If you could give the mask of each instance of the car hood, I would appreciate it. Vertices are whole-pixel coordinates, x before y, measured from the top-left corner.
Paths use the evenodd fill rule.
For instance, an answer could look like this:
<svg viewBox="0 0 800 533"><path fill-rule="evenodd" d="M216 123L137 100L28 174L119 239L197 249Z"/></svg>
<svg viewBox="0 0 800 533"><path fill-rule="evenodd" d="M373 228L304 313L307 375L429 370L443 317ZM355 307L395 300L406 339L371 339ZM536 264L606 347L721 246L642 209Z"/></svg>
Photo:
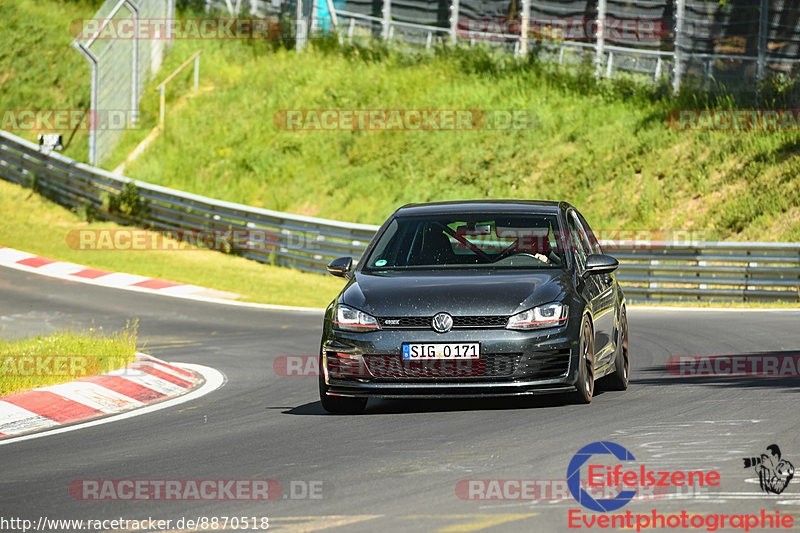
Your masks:
<svg viewBox="0 0 800 533"><path fill-rule="evenodd" d="M456 316L511 315L535 306L563 299L569 285L568 273L560 269L544 269L537 271L476 271L411 273L407 272L368 273L356 272L355 277L343 292L340 301L375 316L383 317L406 316L430 316L439 312L446 312Z"/></svg>

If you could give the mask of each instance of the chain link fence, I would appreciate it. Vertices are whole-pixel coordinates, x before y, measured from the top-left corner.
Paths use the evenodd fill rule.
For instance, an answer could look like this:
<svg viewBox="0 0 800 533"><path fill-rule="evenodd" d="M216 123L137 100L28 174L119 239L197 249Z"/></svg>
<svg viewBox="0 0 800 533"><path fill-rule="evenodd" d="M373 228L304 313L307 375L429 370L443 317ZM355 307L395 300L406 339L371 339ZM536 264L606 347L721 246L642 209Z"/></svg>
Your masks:
<svg viewBox="0 0 800 533"><path fill-rule="evenodd" d="M72 44L88 61L91 71L91 108L89 114L89 160L92 165L100 165L109 156L125 129L136 126L138 118L138 105L147 82L158 70L171 40L169 25L163 24L161 33L155 38L140 38L138 29L140 24L174 19L175 0L107 0L92 19L80 21L79 27L73 29L77 35ZM123 35L122 31L130 32L130 37Z"/></svg>
<svg viewBox="0 0 800 533"><path fill-rule="evenodd" d="M781 81L793 80L800 65L800 4L793 0L734 0L723 2L700 0L597 0L591 1L481 0L289 0L282 5L283 14L298 16L297 28L324 27L315 23L314 16L327 17L332 5L340 36L349 38L370 37L429 47L441 42L483 43L507 49L516 54L534 53L545 60L565 64L593 63L598 76L611 78L624 77L672 86L676 91L684 84L710 89L716 86L739 92L753 91L757 95L758 84L770 75Z"/></svg>

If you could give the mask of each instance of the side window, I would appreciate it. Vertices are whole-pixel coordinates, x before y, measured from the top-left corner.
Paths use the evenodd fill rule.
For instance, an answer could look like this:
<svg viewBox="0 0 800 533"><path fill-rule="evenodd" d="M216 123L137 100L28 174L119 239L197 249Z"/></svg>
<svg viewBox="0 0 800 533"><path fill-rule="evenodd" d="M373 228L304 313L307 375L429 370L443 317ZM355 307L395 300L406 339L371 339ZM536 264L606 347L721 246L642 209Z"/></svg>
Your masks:
<svg viewBox="0 0 800 533"><path fill-rule="evenodd" d="M585 268L587 256L592 252L584 231L573 212L568 215L567 225L568 223L568 243L573 252L573 256L578 264L581 271Z"/></svg>

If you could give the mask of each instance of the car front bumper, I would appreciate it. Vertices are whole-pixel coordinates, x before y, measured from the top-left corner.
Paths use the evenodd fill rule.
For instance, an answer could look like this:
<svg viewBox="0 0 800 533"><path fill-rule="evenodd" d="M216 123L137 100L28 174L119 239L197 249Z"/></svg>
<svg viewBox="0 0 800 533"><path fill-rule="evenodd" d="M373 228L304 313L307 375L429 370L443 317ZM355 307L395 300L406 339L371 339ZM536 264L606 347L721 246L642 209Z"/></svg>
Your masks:
<svg viewBox="0 0 800 533"><path fill-rule="evenodd" d="M566 326L535 331L518 331L503 329L463 329L441 334L428 330L382 330L364 333L353 333L330 330L322 346L322 367L326 392L330 395L355 397L408 398L495 397L568 392L575 390L579 353L579 322L571 320ZM481 359L410 361L402 361L402 343L461 343L479 342L481 350Z"/></svg>

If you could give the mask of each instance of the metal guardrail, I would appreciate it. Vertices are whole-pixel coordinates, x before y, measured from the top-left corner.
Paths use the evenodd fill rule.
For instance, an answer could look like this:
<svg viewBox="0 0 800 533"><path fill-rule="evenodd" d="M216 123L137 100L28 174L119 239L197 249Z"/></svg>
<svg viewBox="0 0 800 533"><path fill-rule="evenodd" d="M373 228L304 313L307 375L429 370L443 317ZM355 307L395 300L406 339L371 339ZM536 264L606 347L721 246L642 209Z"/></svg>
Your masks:
<svg viewBox="0 0 800 533"><path fill-rule="evenodd" d="M360 256L379 227L289 214L218 200L126 178L75 161L60 154L39 152L39 146L0 130L0 178L33 188L65 206L88 209L97 217L124 224L136 224L159 230L221 231L244 230L264 231L273 236L267 249L250 249L237 252L243 256L261 262L281 265L312 272L323 272L330 259L342 256ZM705 301L800 301L800 243L769 243L604 241L605 250L622 262L617 277L630 300L639 302L684 300ZM131 192L135 193L136 209L119 209L120 199Z"/></svg>
<svg viewBox="0 0 800 533"><path fill-rule="evenodd" d="M125 224L136 224L159 230L216 230L222 232L237 230L263 231L271 236L269 247L255 246L237 253L257 261L287 266L306 271L323 272L331 258L347 255L359 257L378 227L289 214L209 198L127 178L75 161L60 154L39 152L39 146L0 130L0 178L36 189L64 206L89 209L98 218ZM139 200L133 213L114 207L133 185Z"/></svg>

